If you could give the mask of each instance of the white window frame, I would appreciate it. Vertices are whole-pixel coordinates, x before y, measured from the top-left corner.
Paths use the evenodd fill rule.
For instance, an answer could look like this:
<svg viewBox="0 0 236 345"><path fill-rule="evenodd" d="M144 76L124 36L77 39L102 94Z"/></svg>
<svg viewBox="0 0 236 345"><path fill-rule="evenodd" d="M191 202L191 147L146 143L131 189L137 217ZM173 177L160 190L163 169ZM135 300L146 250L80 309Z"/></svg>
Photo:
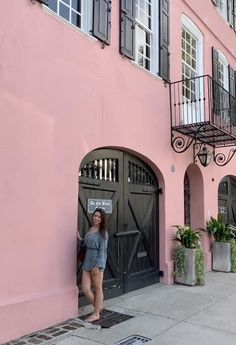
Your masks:
<svg viewBox="0 0 236 345"><path fill-rule="evenodd" d="M228 4L227 5L227 0L218 0L217 8L218 12L219 12L226 22L228 22L227 12L227 8Z"/></svg>
<svg viewBox="0 0 236 345"><path fill-rule="evenodd" d="M223 86L225 90L229 91L229 78L228 61L224 54L221 51L217 50L218 54L218 57L219 63L223 65L224 81L223 80L224 85Z"/></svg>
<svg viewBox="0 0 236 345"><path fill-rule="evenodd" d="M69 0L70 4L69 5L63 0L56 0L57 2L57 11L55 11L49 7L49 10L56 14L56 15L64 21L68 23L72 26L79 29L86 33L90 34L92 33L93 17L93 0L81 0L81 27L77 26L76 25L72 23L71 18L72 0ZM70 16L69 20L60 15L59 10L59 5L60 3L69 8L70 12ZM76 12L75 9L74 12Z"/></svg>
<svg viewBox="0 0 236 345"><path fill-rule="evenodd" d="M197 65L196 63L196 68L197 76L203 75L204 73L204 67L203 62L204 58L203 41L203 35L202 33L195 23L189 18L185 15L182 15L182 20L181 20L183 29L184 28L186 28L186 30L190 32L192 36L196 39L197 43L196 50L197 54L196 59Z"/></svg>
<svg viewBox="0 0 236 345"><path fill-rule="evenodd" d="M183 28L191 34L195 38L196 42L196 77L204 75L204 67L203 63L204 59L203 42L203 34L194 22L190 18L183 14L182 15L181 22L182 24L181 29ZM204 121L204 108L203 101L199 106L198 104L194 107L188 102L184 102L183 109L183 123L188 124L198 122ZM203 81L202 79L199 79L200 83L199 87L200 93L198 98L202 99L204 90ZM183 62L181 58L181 74L182 72L182 66ZM182 41L182 34L181 39Z"/></svg>
<svg viewBox="0 0 236 345"><path fill-rule="evenodd" d="M159 21L159 1L161 0L151 0L151 20L152 26L151 30L146 27L138 20L136 12L137 10L137 4L136 2L135 9L135 36L136 34L135 40L136 44L135 49L135 63L141 68L154 74L158 74L159 72L159 54L158 50L159 44L159 29L158 25ZM148 69L138 63L138 31L138 27L143 28L143 30L149 33L150 33L150 47L151 45L150 54L150 69Z"/></svg>

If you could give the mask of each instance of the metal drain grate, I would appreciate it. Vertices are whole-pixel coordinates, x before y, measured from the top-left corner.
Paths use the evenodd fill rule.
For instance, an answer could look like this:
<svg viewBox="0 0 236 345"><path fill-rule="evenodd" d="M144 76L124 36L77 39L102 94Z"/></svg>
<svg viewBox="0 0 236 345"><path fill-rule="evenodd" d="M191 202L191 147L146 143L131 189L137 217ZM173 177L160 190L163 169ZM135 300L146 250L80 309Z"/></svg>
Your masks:
<svg viewBox="0 0 236 345"><path fill-rule="evenodd" d="M129 315L116 312L105 309L104 308L100 314L100 318L99 320L92 323L94 325L100 325L102 329L103 328L109 328L111 327L127 320L134 317L134 316ZM84 315L79 318L84 321L91 313L90 314Z"/></svg>
<svg viewBox="0 0 236 345"><path fill-rule="evenodd" d="M9 342L4 344L5 345L38 345L45 344L45 342L53 341L54 340L55 342L55 338L66 335L73 331L77 330L79 328L84 327L74 318L46 329L30 334L18 339Z"/></svg>
<svg viewBox="0 0 236 345"><path fill-rule="evenodd" d="M140 345L148 342L151 341L151 338L143 337L145 336L136 335L132 335L117 342L113 345Z"/></svg>

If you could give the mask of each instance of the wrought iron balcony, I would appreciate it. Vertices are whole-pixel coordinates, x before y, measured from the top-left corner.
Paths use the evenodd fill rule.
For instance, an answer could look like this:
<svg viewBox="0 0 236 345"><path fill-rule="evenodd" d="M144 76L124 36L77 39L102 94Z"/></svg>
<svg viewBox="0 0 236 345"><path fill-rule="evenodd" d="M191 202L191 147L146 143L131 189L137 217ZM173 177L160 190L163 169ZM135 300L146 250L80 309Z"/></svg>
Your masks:
<svg viewBox="0 0 236 345"><path fill-rule="evenodd" d="M219 84L212 79L209 75L205 75L189 79L174 82L170 84L171 127L172 137L172 147L177 152L184 152L192 143L200 145L209 145L214 149L220 147L236 146L236 98L233 96Z"/></svg>

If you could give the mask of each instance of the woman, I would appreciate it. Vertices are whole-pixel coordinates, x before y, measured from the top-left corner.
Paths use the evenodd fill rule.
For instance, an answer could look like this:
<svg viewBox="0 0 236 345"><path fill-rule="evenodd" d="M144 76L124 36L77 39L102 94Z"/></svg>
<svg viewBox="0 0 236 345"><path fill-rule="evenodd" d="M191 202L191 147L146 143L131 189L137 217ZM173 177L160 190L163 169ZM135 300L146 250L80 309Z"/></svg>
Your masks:
<svg viewBox="0 0 236 345"><path fill-rule="evenodd" d="M97 208L94 212L92 218L93 225L86 234L84 240L86 247L86 253L84 261L82 267L82 289L84 293L90 304L92 304L94 308L93 314L84 321L91 322L99 320L100 316L100 311L102 310L103 300L103 290L102 286L105 266L107 258L107 249L108 235L106 229L105 213L103 209ZM94 288L94 293L91 289L92 284Z"/></svg>

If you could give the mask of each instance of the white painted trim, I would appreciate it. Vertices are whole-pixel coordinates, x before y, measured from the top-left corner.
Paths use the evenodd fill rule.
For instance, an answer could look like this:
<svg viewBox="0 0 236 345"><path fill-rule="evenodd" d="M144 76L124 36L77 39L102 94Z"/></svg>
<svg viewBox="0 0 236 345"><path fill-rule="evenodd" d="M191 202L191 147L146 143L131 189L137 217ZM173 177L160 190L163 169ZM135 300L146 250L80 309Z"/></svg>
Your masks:
<svg viewBox="0 0 236 345"><path fill-rule="evenodd" d="M132 66L134 66L140 70L141 70L147 74L155 79L158 79L163 81L163 80L159 75L154 73L155 72L150 71L139 65L136 61L132 60L129 61L134 65Z"/></svg>
<svg viewBox="0 0 236 345"><path fill-rule="evenodd" d="M85 37L90 40L90 41L94 43L98 41L95 37L90 35L90 34L84 31L78 27L74 25L62 17L60 16L52 10L45 5L42 6L46 14L47 14L55 19L60 22L64 24L71 29L77 32L84 37Z"/></svg>

